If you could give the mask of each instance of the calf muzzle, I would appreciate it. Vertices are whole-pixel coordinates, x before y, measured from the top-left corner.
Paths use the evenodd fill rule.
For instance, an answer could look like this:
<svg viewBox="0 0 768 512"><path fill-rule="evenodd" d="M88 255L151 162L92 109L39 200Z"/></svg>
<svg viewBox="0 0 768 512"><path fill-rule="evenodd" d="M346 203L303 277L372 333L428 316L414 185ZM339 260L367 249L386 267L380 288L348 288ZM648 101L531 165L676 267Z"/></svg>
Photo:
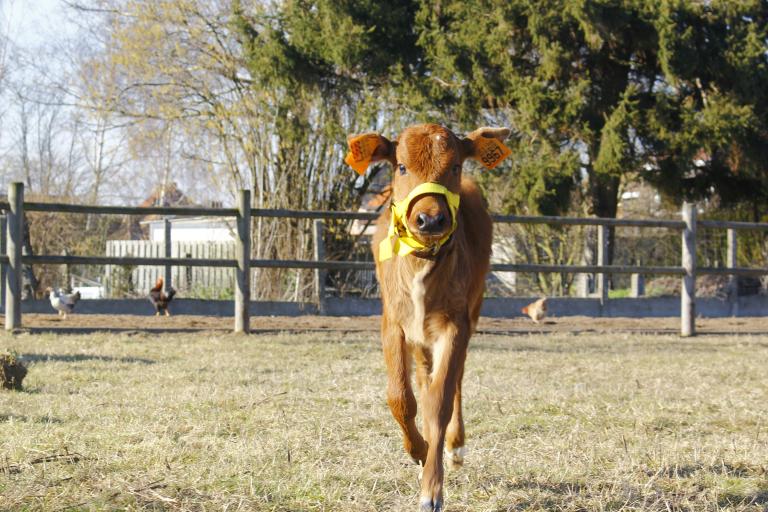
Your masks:
<svg viewBox="0 0 768 512"><path fill-rule="evenodd" d="M452 192L442 185L432 182L426 182L414 188L404 200L398 202L392 201L391 208L391 219L387 237L379 243L379 261L390 259L393 255L404 256L413 252L424 253L435 255L450 238L457 227L457 212L460 201L460 195ZM435 194L444 196L450 212L450 227L441 238L433 242L425 243L418 239L410 229L407 220L407 215L412 203L420 196L426 194ZM420 231L424 233L439 232L443 229L446 220L442 214L433 215L421 214L417 218L417 223Z"/></svg>

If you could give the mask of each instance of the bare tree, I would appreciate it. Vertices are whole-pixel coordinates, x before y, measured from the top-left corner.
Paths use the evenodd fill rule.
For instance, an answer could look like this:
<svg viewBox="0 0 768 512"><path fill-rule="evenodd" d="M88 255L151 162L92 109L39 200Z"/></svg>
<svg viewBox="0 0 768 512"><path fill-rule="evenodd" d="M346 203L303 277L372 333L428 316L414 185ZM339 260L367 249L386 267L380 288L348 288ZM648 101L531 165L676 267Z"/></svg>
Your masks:
<svg viewBox="0 0 768 512"><path fill-rule="evenodd" d="M372 114L363 105L376 104L359 97L356 102L317 94L300 94L286 87L264 87L257 84L241 34L233 32L232 9L229 1L171 0L148 3L103 0L96 11L77 4L73 7L101 22L100 32L104 38L104 50L89 61L90 76L100 76L102 84L89 90L87 101L93 108L105 110L132 125L128 129L131 147L143 146L148 136L156 138L157 128L173 126L173 136L167 141L181 151L185 166L205 170L211 186L228 190L232 198L239 188L252 188L255 206L262 208L329 208L341 201L350 205L359 194L354 185L355 177L343 164L345 133L366 130ZM308 259L311 254L310 222L289 223L258 218L254 226L254 256ZM277 270L261 273L256 297L303 297L309 292L311 272ZM271 6L259 4L252 14L254 23L267 26L273 14ZM167 175L168 168L155 170ZM162 154L153 159L161 163Z"/></svg>

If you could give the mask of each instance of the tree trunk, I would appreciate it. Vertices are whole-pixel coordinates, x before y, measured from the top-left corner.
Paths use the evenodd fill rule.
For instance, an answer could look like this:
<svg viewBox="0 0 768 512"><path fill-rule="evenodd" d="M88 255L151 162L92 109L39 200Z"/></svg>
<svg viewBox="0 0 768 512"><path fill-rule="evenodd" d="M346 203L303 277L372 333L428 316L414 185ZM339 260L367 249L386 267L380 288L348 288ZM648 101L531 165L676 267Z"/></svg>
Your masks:
<svg viewBox="0 0 768 512"><path fill-rule="evenodd" d="M597 217L606 218L616 218L618 205L618 194L620 183L620 178L613 176L599 176L593 173L590 177L590 189L592 213ZM615 243L615 227L609 225L607 232L606 262L609 266L614 263ZM611 279L609 275L608 283L610 287L610 283Z"/></svg>

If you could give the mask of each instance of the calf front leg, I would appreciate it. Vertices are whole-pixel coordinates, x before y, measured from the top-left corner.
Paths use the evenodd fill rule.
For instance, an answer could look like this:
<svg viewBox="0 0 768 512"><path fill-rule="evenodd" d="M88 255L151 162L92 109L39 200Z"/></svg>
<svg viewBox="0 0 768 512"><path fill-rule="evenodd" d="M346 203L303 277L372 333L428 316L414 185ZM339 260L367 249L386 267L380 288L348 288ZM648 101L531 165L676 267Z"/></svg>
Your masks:
<svg viewBox="0 0 768 512"><path fill-rule="evenodd" d="M443 507L443 453L448 425L454 412L454 403L458 382L463 371L469 335L469 321L463 321L459 323L447 323L433 348L433 366L431 380L426 394L422 399L424 419L428 426L428 451L421 484L421 493L420 506L422 511L429 512L441 511Z"/></svg>
<svg viewBox="0 0 768 512"><path fill-rule="evenodd" d="M382 321L382 343L388 378L387 393L387 401L392 414L402 429L404 449L415 461L425 464L427 455L427 444L419 432L415 422L417 411L417 403L410 383L410 355L407 350L404 333L400 327L392 324L384 317Z"/></svg>

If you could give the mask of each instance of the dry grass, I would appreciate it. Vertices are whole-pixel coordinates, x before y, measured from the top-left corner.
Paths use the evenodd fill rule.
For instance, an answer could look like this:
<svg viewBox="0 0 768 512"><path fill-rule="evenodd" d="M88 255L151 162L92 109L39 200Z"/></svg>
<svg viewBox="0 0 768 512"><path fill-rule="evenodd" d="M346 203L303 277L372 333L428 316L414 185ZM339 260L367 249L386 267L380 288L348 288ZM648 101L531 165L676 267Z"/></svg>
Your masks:
<svg viewBox="0 0 768 512"><path fill-rule="evenodd" d="M31 365L24 392L0 392L0 510L184 510L365 511L416 510L418 472L401 450L399 432L385 405L383 365L374 333L338 334L329 332L245 337L216 334L166 335L27 335L0 338L0 349L15 349ZM766 510L768 503L766 424L768 342L762 337L704 337L686 341L673 336L552 334L514 337L484 336L473 339L465 382L466 412L470 451L465 468L448 474L447 511L569 510Z"/></svg>

